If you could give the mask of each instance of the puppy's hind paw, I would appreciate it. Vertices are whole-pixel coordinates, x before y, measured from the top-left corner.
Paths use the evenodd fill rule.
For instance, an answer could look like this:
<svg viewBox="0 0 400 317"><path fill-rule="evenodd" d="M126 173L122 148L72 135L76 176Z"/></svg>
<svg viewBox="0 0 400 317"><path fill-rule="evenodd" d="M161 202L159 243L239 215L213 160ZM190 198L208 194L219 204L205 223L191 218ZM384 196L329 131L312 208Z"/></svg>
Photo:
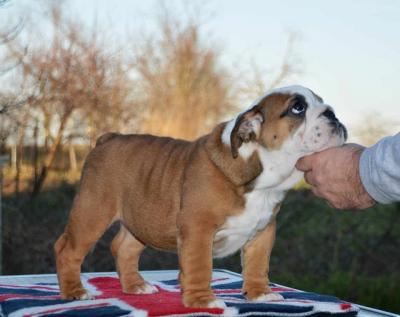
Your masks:
<svg viewBox="0 0 400 317"><path fill-rule="evenodd" d="M61 298L67 300L91 300L95 298L94 296L89 293L84 289L82 288L78 288L80 289L77 289L62 295Z"/></svg>
<svg viewBox="0 0 400 317"><path fill-rule="evenodd" d="M79 299L82 300L91 300L95 299L95 297L87 292L86 293L81 295Z"/></svg>

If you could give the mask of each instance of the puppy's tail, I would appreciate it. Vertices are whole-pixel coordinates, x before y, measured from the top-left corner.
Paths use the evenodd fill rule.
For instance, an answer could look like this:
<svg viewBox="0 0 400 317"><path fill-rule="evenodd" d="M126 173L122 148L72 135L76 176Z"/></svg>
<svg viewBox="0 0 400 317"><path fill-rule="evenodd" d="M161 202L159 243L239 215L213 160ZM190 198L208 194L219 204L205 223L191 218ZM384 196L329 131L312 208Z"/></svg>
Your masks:
<svg viewBox="0 0 400 317"><path fill-rule="evenodd" d="M96 146L99 146L120 135L119 133L109 132L100 136L96 141Z"/></svg>

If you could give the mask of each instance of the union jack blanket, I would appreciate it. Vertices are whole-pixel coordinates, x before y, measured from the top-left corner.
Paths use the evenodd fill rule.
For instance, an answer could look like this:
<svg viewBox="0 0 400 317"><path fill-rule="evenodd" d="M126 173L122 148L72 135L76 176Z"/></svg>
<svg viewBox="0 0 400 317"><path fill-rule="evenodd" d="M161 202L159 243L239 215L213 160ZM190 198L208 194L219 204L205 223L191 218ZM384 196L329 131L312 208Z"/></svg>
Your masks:
<svg viewBox="0 0 400 317"><path fill-rule="evenodd" d="M77 301L71 301L61 300L55 275L39 275L33 276L0 278L0 316L36 316L58 317L63 316L92 316L96 317L113 316L131 316L135 317L154 316L284 316L292 317L313 316L357 316L358 308L352 304L341 301L335 297L300 291L275 284L271 284L272 291L281 293L285 300L257 303L246 301L241 293L242 279L240 275L225 270L214 270L213 275L212 287L216 295L226 303L227 308L199 309L191 309L183 307L181 303L180 290L176 271L153 271L144 272L143 276L159 289L158 293L147 295L127 295L122 293L119 281L115 273L94 273L82 274L82 278L86 288L95 296L95 300Z"/></svg>

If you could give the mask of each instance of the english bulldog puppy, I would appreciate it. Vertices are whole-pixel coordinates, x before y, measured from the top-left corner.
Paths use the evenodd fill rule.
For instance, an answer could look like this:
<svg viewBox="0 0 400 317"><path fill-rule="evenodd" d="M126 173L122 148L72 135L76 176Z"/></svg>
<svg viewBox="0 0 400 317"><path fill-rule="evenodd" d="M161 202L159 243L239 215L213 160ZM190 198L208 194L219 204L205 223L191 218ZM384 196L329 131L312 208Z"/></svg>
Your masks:
<svg viewBox="0 0 400 317"><path fill-rule="evenodd" d="M89 299L89 295L80 282L80 267L85 256L109 226L116 221L121 222L121 227L111 246L123 292L131 294L145 294L157 292L157 288L146 282L138 272L138 260L143 249L148 246L163 250L178 252L180 268L180 280L184 305L188 307L223 307L224 303L215 297L210 287L213 257L224 257L241 250L244 283L243 292L249 300L260 301L278 300L283 298L277 293L273 293L268 285L269 260L275 237L277 212L287 190L301 180L303 174L295 169L295 163L302 156L334 146L343 144L347 136L346 129L337 119L331 107L309 89L299 86L291 86L270 91L259 99L248 109L229 121L219 124L208 134L192 142L149 135L126 135L111 133L101 136L87 158L83 169L80 188L75 198L67 226L55 245L57 270L62 299Z"/></svg>

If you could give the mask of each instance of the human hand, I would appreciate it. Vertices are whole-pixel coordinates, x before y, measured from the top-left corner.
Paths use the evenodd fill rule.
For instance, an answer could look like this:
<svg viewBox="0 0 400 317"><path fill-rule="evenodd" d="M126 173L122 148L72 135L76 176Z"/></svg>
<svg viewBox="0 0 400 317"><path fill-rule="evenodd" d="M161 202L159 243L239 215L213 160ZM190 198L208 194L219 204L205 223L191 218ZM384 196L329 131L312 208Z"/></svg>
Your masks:
<svg viewBox="0 0 400 317"><path fill-rule="evenodd" d="M341 209L363 209L372 206L375 202L366 191L361 181L359 173L359 162L361 154L365 148L356 144L346 144L340 147L335 147L300 158L296 164L296 168L301 171L305 172L304 176L307 183L311 185L311 190L315 195L328 201L334 208Z"/></svg>

